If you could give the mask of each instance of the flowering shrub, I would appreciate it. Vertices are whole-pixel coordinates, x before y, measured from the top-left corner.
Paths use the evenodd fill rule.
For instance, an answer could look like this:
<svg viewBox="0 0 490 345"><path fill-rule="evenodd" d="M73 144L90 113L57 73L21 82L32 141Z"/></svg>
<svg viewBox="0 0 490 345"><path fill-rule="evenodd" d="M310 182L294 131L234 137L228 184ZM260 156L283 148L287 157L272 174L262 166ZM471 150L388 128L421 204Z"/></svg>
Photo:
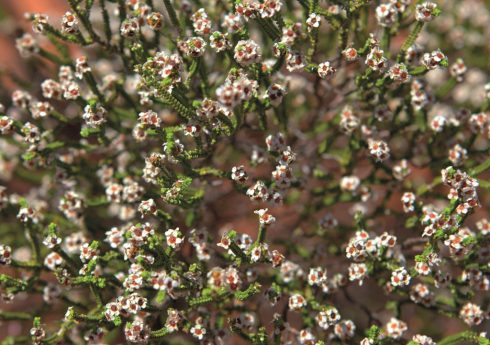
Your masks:
<svg viewBox="0 0 490 345"><path fill-rule="evenodd" d="M488 219L489 189L490 84L486 85L490 12L481 1L449 1L442 5L431 2L400 0L371 1L265 0L210 1L164 0L68 0L69 10L58 20L39 13L26 14L35 34L25 33L15 41L21 56L37 66L48 65L49 76L39 69L30 82L14 79L18 87L0 109L1 183L0 293L10 306L0 312L0 319L27 325L23 334L5 336L4 344L156 343L165 344L235 344L241 338L251 344L459 344L465 342L488 345L490 268L490 223ZM33 303L28 307L16 307L27 296ZM239 212L246 215L245 225L233 217Z"/></svg>

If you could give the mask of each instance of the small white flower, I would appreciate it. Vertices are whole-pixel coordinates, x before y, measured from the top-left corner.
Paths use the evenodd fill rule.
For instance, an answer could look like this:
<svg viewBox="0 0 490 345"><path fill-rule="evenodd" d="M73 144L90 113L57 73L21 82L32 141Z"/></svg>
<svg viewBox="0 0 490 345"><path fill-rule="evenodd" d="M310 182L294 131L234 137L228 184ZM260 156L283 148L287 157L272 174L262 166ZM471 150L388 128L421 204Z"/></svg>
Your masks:
<svg viewBox="0 0 490 345"><path fill-rule="evenodd" d="M290 296L289 301L289 308L292 310L299 310L307 305L307 301L306 300L302 295L298 294L293 294L295 295Z"/></svg>
<svg viewBox="0 0 490 345"><path fill-rule="evenodd" d="M332 75L336 72L336 68L333 67L329 61L326 61L319 64L317 72L319 77L323 79L324 79Z"/></svg>
<svg viewBox="0 0 490 345"><path fill-rule="evenodd" d="M61 238L55 235L49 235L43 240L43 244L49 248L51 249L53 248L61 243Z"/></svg>
<svg viewBox="0 0 490 345"><path fill-rule="evenodd" d="M405 286L409 285L411 278L409 274L405 268L401 267L392 272L391 279L391 284L396 287L397 286Z"/></svg>
<svg viewBox="0 0 490 345"><path fill-rule="evenodd" d="M269 225L275 222L276 221L275 217L266 212L269 210L266 208L267 209L262 209L256 210L253 212L259 216L259 221L261 225Z"/></svg>
<svg viewBox="0 0 490 345"><path fill-rule="evenodd" d="M10 246L6 245L0 244L0 265L10 265L12 258L12 251Z"/></svg>
<svg viewBox="0 0 490 345"><path fill-rule="evenodd" d="M199 340L202 340L206 334L206 330L201 324L197 324L190 329L192 335Z"/></svg>
<svg viewBox="0 0 490 345"><path fill-rule="evenodd" d="M318 28L320 26L321 22L321 18L318 14L314 13L311 13L308 18L307 17L306 23L308 27L308 30L310 30L314 28Z"/></svg>
<svg viewBox="0 0 490 345"><path fill-rule="evenodd" d="M175 228L177 229L170 229L165 232L166 239L167 243L167 245L173 248L174 249L178 249L183 241L184 239L181 232L180 232L179 228Z"/></svg>
<svg viewBox="0 0 490 345"><path fill-rule="evenodd" d="M402 321L392 317L388 323L386 325L386 330L389 337L391 337L395 339L399 339L408 328L406 323Z"/></svg>
<svg viewBox="0 0 490 345"><path fill-rule="evenodd" d="M432 2L424 2L426 3L418 4L416 7L415 17L417 21L428 22L432 21L435 17L434 12L437 8L437 4L436 4Z"/></svg>

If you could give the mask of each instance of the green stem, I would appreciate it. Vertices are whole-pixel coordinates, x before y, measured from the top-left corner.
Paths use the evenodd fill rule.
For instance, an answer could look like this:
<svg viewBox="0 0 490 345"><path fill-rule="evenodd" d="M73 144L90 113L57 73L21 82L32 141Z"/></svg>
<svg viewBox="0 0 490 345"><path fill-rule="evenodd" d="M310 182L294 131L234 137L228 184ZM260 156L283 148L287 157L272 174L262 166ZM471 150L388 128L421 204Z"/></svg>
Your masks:
<svg viewBox="0 0 490 345"><path fill-rule="evenodd" d="M263 243L265 241L266 231L266 226L262 224L259 226L259 230L257 239L257 243Z"/></svg>
<svg viewBox="0 0 490 345"><path fill-rule="evenodd" d="M419 21L418 20L416 24L414 27L407 38L403 44L397 57L397 62L401 62L404 61L406 52L415 42L423 27L424 23L425 22Z"/></svg>
<svg viewBox="0 0 490 345"><path fill-rule="evenodd" d="M160 338L165 336L171 333L167 328L168 327L164 327L158 330L152 331L150 333L150 338Z"/></svg>
<svg viewBox="0 0 490 345"><path fill-rule="evenodd" d="M54 249L54 253L55 252L61 256L65 261L67 265L69 270L73 273L77 272L79 268L79 265L63 250L60 246L56 246Z"/></svg>
<svg viewBox="0 0 490 345"><path fill-rule="evenodd" d="M91 284L90 287L91 291L94 296L98 307L102 307L104 304L102 300L101 292L95 284Z"/></svg>
<svg viewBox="0 0 490 345"><path fill-rule="evenodd" d="M473 343L482 345L486 345L490 344L489 340L483 337L481 337L475 332L467 331L465 331L460 333L448 336L438 342L438 345L445 345L460 344L460 343L465 341L469 341Z"/></svg>
<svg viewBox="0 0 490 345"><path fill-rule="evenodd" d="M26 312L10 311L0 311L0 320L6 321L9 320L30 320L34 317L32 315Z"/></svg>
<svg viewBox="0 0 490 345"><path fill-rule="evenodd" d="M61 58L41 48L39 51L39 55L44 58L56 64L57 65L66 65L70 63L68 61L68 63Z"/></svg>
<svg viewBox="0 0 490 345"><path fill-rule="evenodd" d="M102 104L105 105L105 101L104 97L100 91L98 87L95 79L92 73L91 72L87 72L86 75L85 81L86 80L88 85L89 85L90 90L94 93Z"/></svg>
<svg viewBox="0 0 490 345"><path fill-rule="evenodd" d="M102 11L104 23L104 29L107 41L110 42L111 42L112 38L112 32L110 26L110 20L108 12L106 8L105 1L107 0L100 0L100 4Z"/></svg>
<svg viewBox="0 0 490 345"><path fill-rule="evenodd" d="M436 93L436 97L440 99L445 97L456 85L457 83L456 78L452 77L446 81L443 85L441 85L439 89L437 89Z"/></svg>
<svg viewBox="0 0 490 345"><path fill-rule="evenodd" d="M280 31L270 19L264 19L260 17L255 18L259 24L266 34L274 41L280 39L281 35Z"/></svg>
<svg viewBox="0 0 490 345"><path fill-rule="evenodd" d="M82 12L77 3L75 0L69 0L70 7L80 20L82 24L88 33L92 41L98 43L107 48L111 48L109 43L103 42L102 40L94 30L93 25L90 21L89 17L90 13L88 11L83 13Z"/></svg>
<svg viewBox="0 0 490 345"><path fill-rule="evenodd" d="M175 10L170 0L163 0L165 6L171 21L174 26L178 29L179 35L180 37L182 34L182 30Z"/></svg>
<svg viewBox="0 0 490 345"><path fill-rule="evenodd" d="M7 336L0 344L3 345L23 344L31 343L30 342L30 337L24 336Z"/></svg>
<svg viewBox="0 0 490 345"><path fill-rule="evenodd" d="M391 33L390 28L385 28L383 34L383 35L381 43L381 47L387 56L389 56L389 52L391 37Z"/></svg>
<svg viewBox="0 0 490 345"><path fill-rule="evenodd" d="M312 30L309 35L310 41L310 46L307 52L307 60L310 64L317 50L318 36L318 32L320 31L316 28Z"/></svg>
<svg viewBox="0 0 490 345"><path fill-rule="evenodd" d="M240 258L245 262L249 261L247 256L239 246L233 241L230 244L230 248L233 253L238 257Z"/></svg>
<svg viewBox="0 0 490 345"><path fill-rule="evenodd" d="M66 123L68 122L68 120L64 115L59 112L55 110L52 110L50 114L51 116L61 122Z"/></svg>
<svg viewBox="0 0 490 345"><path fill-rule="evenodd" d="M30 261L22 261L12 260L11 266L19 268L32 269L36 269L43 268L41 267L43 266L38 263Z"/></svg>
<svg viewBox="0 0 490 345"><path fill-rule="evenodd" d="M476 176L480 174L489 169L490 169L490 159L487 159L487 160L475 167L470 170L470 175Z"/></svg>
<svg viewBox="0 0 490 345"><path fill-rule="evenodd" d="M426 74L428 71L428 69L424 66L419 66L409 71L409 74L412 76L417 76Z"/></svg>

